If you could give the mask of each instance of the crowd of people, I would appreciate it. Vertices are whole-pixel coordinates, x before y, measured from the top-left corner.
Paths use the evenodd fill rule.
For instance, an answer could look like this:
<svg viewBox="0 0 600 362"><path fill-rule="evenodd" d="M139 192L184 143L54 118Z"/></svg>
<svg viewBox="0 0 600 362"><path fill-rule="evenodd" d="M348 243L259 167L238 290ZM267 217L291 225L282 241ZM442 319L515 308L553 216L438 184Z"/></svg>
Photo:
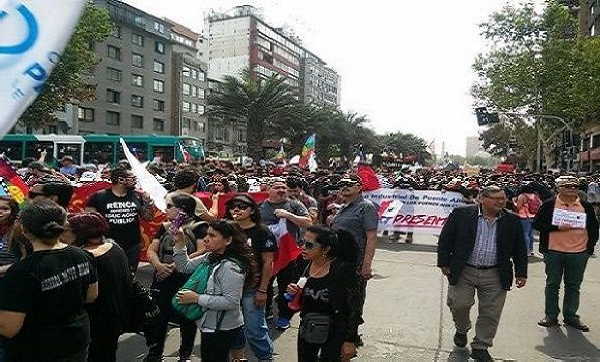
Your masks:
<svg viewBox="0 0 600 362"><path fill-rule="evenodd" d="M142 329L148 348L145 361L162 361L168 329L174 322L180 329L179 361L189 361L199 333L202 361L245 361L246 345L261 362L273 360L274 349L267 322L272 318L274 327L285 331L297 313L301 322L296 353L299 361L349 361L363 343L359 333L378 236L378 205L362 197L365 182L351 167L320 170L313 173L291 166L260 164L245 167L218 161L196 161L182 164L153 162L146 167L169 192L166 197L166 217L145 253L154 271L150 292L159 314L147 316ZM24 160L18 172L29 186L28 200L21 209L12 198L0 195L0 361L116 361L119 336L133 330L130 322L136 311L134 293L142 241L139 222L154 218L154 200L145 192L136 188L138 180L125 160L113 166L94 163L78 167L67 157L55 170L36 160ZM453 210L439 238L438 265L449 281L448 303L456 324L455 345L464 348L471 325L469 314L476 290L480 305L471 355L478 361L492 360L487 351L495 335L507 292L515 282L518 288L526 286L528 254L533 256L533 229L540 231L540 248L546 264L546 312L539 324L547 328L558 325L558 292L562 278L565 282L564 323L580 330L590 330L577 316L580 286L588 257L593 254L598 235L597 209L600 204L598 178L524 172L507 174L487 172L469 176L458 171L407 168L397 171L378 169L377 173L395 189L458 191L467 206ZM89 196L84 212L68 214L69 202L77 185L105 180L112 185ZM302 250L298 258L275 270L274 263L281 229L293 237ZM553 224L554 209L587 214L584 228ZM217 200L221 194L232 194L220 216ZM196 193L205 191L213 194L212 204L206 206ZM247 192L266 192L266 199L259 203ZM407 233L406 242L412 242L412 233Z"/></svg>

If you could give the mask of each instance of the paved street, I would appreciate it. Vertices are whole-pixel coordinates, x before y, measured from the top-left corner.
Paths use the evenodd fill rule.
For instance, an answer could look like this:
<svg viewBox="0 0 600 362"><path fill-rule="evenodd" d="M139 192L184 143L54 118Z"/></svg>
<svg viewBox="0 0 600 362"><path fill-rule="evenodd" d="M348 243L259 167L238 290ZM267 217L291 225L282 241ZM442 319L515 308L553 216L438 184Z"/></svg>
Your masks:
<svg viewBox="0 0 600 362"><path fill-rule="evenodd" d="M380 241L375 263L376 277L369 285L365 316L366 323L361 330L366 346L360 349L359 361L467 361L468 351L463 349L454 349L452 338L454 331L450 313L446 305L447 283L435 266L435 237L415 235L415 245ZM543 262L538 257L530 259L530 274L527 287L509 293L494 348L489 351L499 361L600 361L600 301L596 296L600 295L600 270L598 259L591 259L582 288L580 315L584 321L590 325L592 331L584 334L569 328L564 327L547 330L536 325L537 321L543 316L543 295L544 281ZM296 361L295 344L298 322L296 318L292 328L282 335L274 333L278 361ZM143 338L133 335L124 335L120 344L118 361L136 361L145 351ZM167 356L176 356L179 338L177 329L173 329L170 333L166 350ZM174 357L166 360L176 361ZM196 350L199 356L199 345Z"/></svg>

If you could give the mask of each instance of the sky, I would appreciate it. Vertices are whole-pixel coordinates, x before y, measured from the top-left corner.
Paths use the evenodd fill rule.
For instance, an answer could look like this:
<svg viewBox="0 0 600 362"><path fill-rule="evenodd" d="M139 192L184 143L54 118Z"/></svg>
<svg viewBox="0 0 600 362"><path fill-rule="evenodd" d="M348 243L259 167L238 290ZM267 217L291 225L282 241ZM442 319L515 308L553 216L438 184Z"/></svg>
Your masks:
<svg viewBox="0 0 600 362"><path fill-rule="evenodd" d="M487 19L490 14L504 5L507 0L458 0L401 1L315 0L292 1L288 0L124 0L128 3L158 17L168 17L198 32L203 31L203 15L210 9L226 11L235 6L249 4L261 9L267 23L275 27L285 25L291 27L303 40L303 45L333 67L341 76L341 110L365 114L371 121L371 127L379 134L390 132L414 133L430 142L436 140L436 152L440 153L443 143L448 153L465 155L466 137L477 135L478 129L473 111L470 90L474 77L471 66L477 54L485 49L485 42L480 38L478 25Z"/></svg>

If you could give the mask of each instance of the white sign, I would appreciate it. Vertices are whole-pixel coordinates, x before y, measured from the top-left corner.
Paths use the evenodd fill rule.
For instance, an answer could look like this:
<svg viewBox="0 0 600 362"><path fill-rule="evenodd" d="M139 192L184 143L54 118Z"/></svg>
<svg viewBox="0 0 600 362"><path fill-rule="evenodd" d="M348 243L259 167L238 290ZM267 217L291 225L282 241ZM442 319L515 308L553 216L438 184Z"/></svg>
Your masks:
<svg viewBox="0 0 600 362"><path fill-rule="evenodd" d="M379 205L379 213L380 217L379 226L379 230L425 233L439 235L449 215L454 208L464 205L463 197L460 193L436 191L420 191L400 189L380 189L373 191L364 193L365 199L371 200Z"/></svg>
<svg viewBox="0 0 600 362"><path fill-rule="evenodd" d="M0 0L0 110L0 137L4 136L13 126L21 115L41 91L52 70L59 60L60 56L70 37L82 11L86 0L62 0L58 1L38 0Z"/></svg>
<svg viewBox="0 0 600 362"><path fill-rule="evenodd" d="M567 225L573 228L580 229L586 229L586 213L576 212L570 211L558 208L555 208L553 215L552 224L556 226Z"/></svg>

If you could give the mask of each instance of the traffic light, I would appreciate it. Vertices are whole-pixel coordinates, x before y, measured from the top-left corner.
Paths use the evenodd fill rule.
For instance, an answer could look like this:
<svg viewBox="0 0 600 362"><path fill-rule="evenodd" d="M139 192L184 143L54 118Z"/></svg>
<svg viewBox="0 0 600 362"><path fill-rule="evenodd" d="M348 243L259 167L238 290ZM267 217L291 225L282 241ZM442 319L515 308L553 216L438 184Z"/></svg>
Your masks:
<svg viewBox="0 0 600 362"><path fill-rule="evenodd" d="M497 112L492 113L488 112L486 107L477 107L479 108L475 108L476 118L477 116L477 121L479 126L484 126L495 123L499 123L499 116Z"/></svg>

